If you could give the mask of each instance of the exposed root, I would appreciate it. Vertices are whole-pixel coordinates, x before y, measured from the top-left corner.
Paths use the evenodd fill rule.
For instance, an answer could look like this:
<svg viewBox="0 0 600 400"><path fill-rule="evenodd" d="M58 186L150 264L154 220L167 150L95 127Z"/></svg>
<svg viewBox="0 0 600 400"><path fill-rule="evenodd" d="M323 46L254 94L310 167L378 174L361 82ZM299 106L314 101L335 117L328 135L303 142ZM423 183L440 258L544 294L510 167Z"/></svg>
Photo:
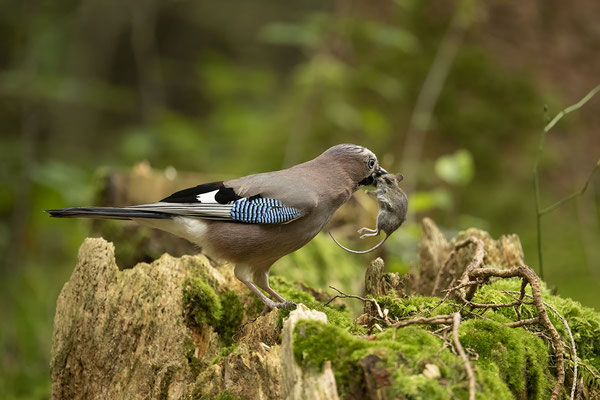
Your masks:
<svg viewBox="0 0 600 400"><path fill-rule="evenodd" d="M428 317L419 317L405 320L401 320L394 323L389 326L392 327L399 328L403 327L416 324L423 325L429 325L448 324L452 323L453 318L452 315L438 315L440 316Z"/></svg>
<svg viewBox="0 0 600 400"><path fill-rule="evenodd" d="M540 319L537 317L533 318L523 320L519 320L514 322L504 323L505 326L511 327L513 328L536 324L540 323Z"/></svg>
<svg viewBox="0 0 600 400"><path fill-rule="evenodd" d="M551 305L543 301L544 306L552 310L561 321L565 327L569 336L571 347L570 346L571 356L574 364L573 373L573 380L571 388L570 396L570 400L574 400L575 398L577 382L577 369L579 364L577 354L575 342L569 325L566 319ZM521 300L525 296L531 298L533 297L528 294L521 293ZM508 294L517 292L511 291L502 291Z"/></svg>
<svg viewBox="0 0 600 400"><path fill-rule="evenodd" d="M468 280L486 280L492 277L509 278L516 277L520 277L531 286L533 303L538 313L538 317L534 319L519 321L513 326L522 326L526 323L538 323L544 327L549 334L555 350L557 376L557 380L552 393L551 400L557 399L564 384L565 374L563 347L562 341L558 332L551 322L547 314L546 307L541 296L541 285L539 279L533 270L527 266L520 265L515 267L507 269L487 268L466 269L464 275ZM521 296L524 296L524 283L521 289ZM468 290L472 289L476 286L470 286ZM466 298L470 297L468 292Z"/></svg>
<svg viewBox="0 0 600 400"><path fill-rule="evenodd" d="M468 357L465 352L460 342L459 337L458 330L461 320L460 313L457 312L452 315L453 328L452 329L454 345L459 355L463 360L465 365L466 372L469 380L469 400L475 400L476 385L475 376Z"/></svg>

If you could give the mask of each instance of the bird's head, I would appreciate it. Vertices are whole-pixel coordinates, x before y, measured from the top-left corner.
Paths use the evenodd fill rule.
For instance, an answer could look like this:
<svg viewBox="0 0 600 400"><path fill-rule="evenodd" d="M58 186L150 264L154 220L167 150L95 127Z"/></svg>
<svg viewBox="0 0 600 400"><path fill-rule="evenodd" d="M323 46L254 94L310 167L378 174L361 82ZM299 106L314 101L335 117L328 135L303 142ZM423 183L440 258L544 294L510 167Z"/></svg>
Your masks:
<svg viewBox="0 0 600 400"><path fill-rule="evenodd" d="M388 174L386 170L380 167L376 155L368 149L361 146L350 144L341 144L332 147L323 153L323 155L331 157L344 166L344 170L348 173L358 186L366 186L373 185L376 178L384 174Z"/></svg>

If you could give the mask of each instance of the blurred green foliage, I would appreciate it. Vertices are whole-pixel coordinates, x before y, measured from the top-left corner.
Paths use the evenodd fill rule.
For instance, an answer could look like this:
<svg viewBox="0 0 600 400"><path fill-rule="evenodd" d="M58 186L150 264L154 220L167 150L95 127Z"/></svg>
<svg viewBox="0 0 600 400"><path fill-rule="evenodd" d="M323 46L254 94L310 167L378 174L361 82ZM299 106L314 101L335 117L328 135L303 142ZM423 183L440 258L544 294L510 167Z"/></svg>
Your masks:
<svg viewBox="0 0 600 400"><path fill-rule="evenodd" d="M50 220L41 209L90 204L98 187L96 170L104 166L128 168L144 159L160 170L171 166L225 176L243 175L285 167L312 158L333 144L344 142L363 144L378 154L384 168L399 172L406 129L414 104L453 13L452 4L417 1L353 2L234 2L178 2L149 0L139 3L80 1L26 2L3 0L0 21L0 183L0 249L3 255L0 267L0 391L5 399L49 397L49 352L55 301L74 264L79 244L89 231L88 221ZM418 183L410 198L410 209L415 217L386 243L387 268L405 273L415 260L420 231L417 221L423 214L433 217L450 233L472 226L487 229L494 235L515 232L521 236L528 262L535 267L535 232L530 173L537 136L543 124L542 107L546 103L553 114L564 104L558 82L545 81L532 62L528 68L509 67L500 49L483 40L488 19L495 15L486 6L471 1L469 12L472 24L456 56L437 103L417 175L404 178ZM593 207L577 201L544 219L547 283L585 304L598 307L598 249L600 197L597 180L592 183ZM360 291L363 267L368 260L343 253L321 235L306 247L276 264L273 272L325 290L330 283L352 292ZM568 143L580 142L588 116L584 111L562 121L542 160L544 200L563 197L586 172L579 171L588 155L596 161L598 154L578 154ZM573 161L580 162L567 171L562 166Z"/></svg>

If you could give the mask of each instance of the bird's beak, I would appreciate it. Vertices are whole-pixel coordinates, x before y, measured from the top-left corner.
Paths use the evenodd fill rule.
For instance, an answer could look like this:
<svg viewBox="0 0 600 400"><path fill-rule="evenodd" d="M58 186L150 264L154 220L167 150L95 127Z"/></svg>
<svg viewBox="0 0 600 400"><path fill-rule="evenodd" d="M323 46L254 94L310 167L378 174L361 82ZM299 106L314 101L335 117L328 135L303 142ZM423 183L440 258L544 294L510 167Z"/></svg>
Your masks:
<svg viewBox="0 0 600 400"><path fill-rule="evenodd" d="M374 177L378 177L382 175L388 174L389 172L383 168L382 167L378 167L373 174Z"/></svg>
<svg viewBox="0 0 600 400"><path fill-rule="evenodd" d="M377 178L380 176L388 173L386 170L380 167L376 167L378 168L369 176L358 183L359 186L374 186L375 180Z"/></svg>

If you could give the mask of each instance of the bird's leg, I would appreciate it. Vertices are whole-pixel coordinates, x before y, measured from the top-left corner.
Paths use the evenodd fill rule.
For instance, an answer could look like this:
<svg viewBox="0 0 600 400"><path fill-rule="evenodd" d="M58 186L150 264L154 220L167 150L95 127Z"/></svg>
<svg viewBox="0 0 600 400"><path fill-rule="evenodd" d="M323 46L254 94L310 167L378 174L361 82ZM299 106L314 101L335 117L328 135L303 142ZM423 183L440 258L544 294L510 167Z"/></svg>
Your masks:
<svg viewBox="0 0 600 400"><path fill-rule="evenodd" d="M268 270L258 270L253 273L253 280L255 284L266 292L273 297L278 300L278 303L275 303L275 307L282 308L293 307L297 304L291 301L287 301L280 295L274 290L270 287L268 279L269 275ZM265 314L273 308L265 304L265 308L263 311L263 315Z"/></svg>
<svg viewBox="0 0 600 400"><path fill-rule="evenodd" d="M283 301L275 302L270 299L261 292L250 280L252 273L253 268L247 265L241 264L235 265L234 273L238 279L242 282L253 292L254 292L265 305L263 310L262 315L264 315L269 311L275 308L283 308L289 306L293 304L292 302L286 302L282 297L277 294L276 298ZM268 273L267 275L267 283L268 281Z"/></svg>
<svg viewBox="0 0 600 400"><path fill-rule="evenodd" d="M260 271L256 271L253 275L253 281L258 287L262 289L270 295L272 296L280 302L286 302L286 300L280 295L271 288L268 281L268 272Z"/></svg>
<svg viewBox="0 0 600 400"><path fill-rule="evenodd" d="M277 303L265 296L252 282L248 281L242 281L247 287L257 295L264 304L265 306L262 312L261 311L261 315L265 315L266 313L267 312L277 307L282 303Z"/></svg>

